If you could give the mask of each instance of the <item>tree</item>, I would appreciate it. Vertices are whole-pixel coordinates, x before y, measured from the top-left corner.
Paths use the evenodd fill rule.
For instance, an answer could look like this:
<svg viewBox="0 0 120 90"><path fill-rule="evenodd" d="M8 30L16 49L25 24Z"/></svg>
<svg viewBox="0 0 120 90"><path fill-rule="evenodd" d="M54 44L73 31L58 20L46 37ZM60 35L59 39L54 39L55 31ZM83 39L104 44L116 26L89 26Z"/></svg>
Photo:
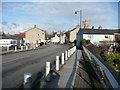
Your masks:
<svg viewBox="0 0 120 90"><path fill-rule="evenodd" d="M2 36L6 36L4 32L3 31Z"/></svg>

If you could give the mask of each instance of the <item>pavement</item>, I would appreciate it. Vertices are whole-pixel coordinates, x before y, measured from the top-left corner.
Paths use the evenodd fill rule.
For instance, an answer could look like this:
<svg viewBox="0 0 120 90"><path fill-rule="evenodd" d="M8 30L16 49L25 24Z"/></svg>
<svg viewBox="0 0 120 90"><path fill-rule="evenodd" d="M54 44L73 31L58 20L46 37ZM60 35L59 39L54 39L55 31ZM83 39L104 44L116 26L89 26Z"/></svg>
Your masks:
<svg viewBox="0 0 120 90"><path fill-rule="evenodd" d="M95 72L91 64L89 59L88 58L85 54L86 53L82 53L82 56L79 62L78 68L76 74L74 86L73 88L85 88L89 89L92 88L90 89L95 88L93 89L98 88L103 88L101 82L100 84L100 79L99 81L98 77Z"/></svg>
<svg viewBox="0 0 120 90"><path fill-rule="evenodd" d="M47 45L42 45L44 46L40 46L39 48L32 49L28 48L26 51L25 47L22 51L21 49L17 49L17 51L13 50L5 51L0 50L0 55L11 54L15 53L24 52L28 51L35 50L42 48L43 48Z"/></svg>
<svg viewBox="0 0 120 90"><path fill-rule="evenodd" d="M46 84L41 88L72 88L74 84L76 75L77 67L79 63L79 61L82 55L80 50L77 50L65 63L61 68L59 71L53 71L53 74L51 76L51 81L50 82L46 82Z"/></svg>
<svg viewBox="0 0 120 90"><path fill-rule="evenodd" d="M1 62L0 64L2 64L2 86L4 88L18 88L22 83L23 85L23 80L25 72L26 73L30 73L32 74L32 78L34 78L38 73L42 71L45 66L46 61L54 62L52 61L54 61L56 56L60 56L61 54L62 53L67 50L71 46L65 45L55 44L51 44L49 45L44 48L39 49L35 50L28 51L24 52L14 53L12 54L8 54L2 55L2 63Z"/></svg>

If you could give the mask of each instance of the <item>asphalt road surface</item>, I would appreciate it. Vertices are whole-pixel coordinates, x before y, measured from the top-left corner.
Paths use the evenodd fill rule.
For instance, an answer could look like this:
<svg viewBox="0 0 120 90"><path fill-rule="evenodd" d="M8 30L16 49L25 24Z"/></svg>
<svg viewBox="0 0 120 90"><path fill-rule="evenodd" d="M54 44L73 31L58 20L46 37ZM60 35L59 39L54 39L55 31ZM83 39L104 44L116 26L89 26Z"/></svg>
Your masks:
<svg viewBox="0 0 120 90"><path fill-rule="evenodd" d="M50 62L54 61L56 56L58 55L62 55L60 54L65 51L70 47L67 45L51 44L47 45L46 47L36 50L29 51L16 53L12 54L3 55L2 58L2 88L18 88L23 82L24 78L24 74L27 73L32 73L32 75L34 75L41 71L45 65L46 61L50 61Z"/></svg>

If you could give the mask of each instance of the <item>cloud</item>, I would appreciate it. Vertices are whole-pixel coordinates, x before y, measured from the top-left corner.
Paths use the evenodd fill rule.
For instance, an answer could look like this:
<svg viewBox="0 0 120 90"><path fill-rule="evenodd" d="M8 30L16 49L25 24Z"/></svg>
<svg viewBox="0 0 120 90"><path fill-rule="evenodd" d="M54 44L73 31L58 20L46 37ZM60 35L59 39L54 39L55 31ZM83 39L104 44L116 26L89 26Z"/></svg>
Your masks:
<svg viewBox="0 0 120 90"><path fill-rule="evenodd" d="M4 27L4 30L8 31L13 33L26 30L32 28L34 24L37 24L41 29L46 30L49 32L63 30L67 29L65 30L71 29L75 27L75 25L79 24L79 14L77 15L74 14L75 11L81 9L82 11L82 20L84 20L86 19L91 21L91 25L95 25L96 27L96 28L100 25L101 25L105 28L117 28L117 21L116 21L118 17L117 7L117 3L97 2L77 2L79 3L73 2L66 2L68 3L63 2L59 3L53 2L50 3L46 2L47 3L41 2L24 2L16 3L18 2L10 3L6 3L8 2L4 3L3 4L3 22L7 22L6 27L3 23ZM8 28L10 29L7 29ZM15 29L15 32L14 31Z"/></svg>
<svg viewBox="0 0 120 90"><path fill-rule="evenodd" d="M5 0L2 2L118 2L120 0Z"/></svg>
<svg viewBox="0 0 120 90"><path fill-rule="evenodd" d="M21 31L21 33L26 31L34 27L35 24L37 27L38 28L48 32L48 33L52 33L54 31L55 32L56 31L60 32L61 31L67 31L73 29L74 26L75 28L76 24L70 23L64 23L64 25L60 23L58 24L59 23L55 24L56 23L52 24L54 23L26 23L18 24L14 23L2 22L4 23L0 23L0 26L2 26L2 30L6 33L15 34L16 33L20 33ZM66 29L67 28L69 29Z"/></svg>

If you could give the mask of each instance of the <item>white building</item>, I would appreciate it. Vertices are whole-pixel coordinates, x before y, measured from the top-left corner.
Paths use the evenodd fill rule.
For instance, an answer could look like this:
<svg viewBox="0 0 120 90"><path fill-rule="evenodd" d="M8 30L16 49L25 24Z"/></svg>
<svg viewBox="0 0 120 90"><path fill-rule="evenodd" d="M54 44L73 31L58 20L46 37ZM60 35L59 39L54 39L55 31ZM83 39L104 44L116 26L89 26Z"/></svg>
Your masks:
<svg viewBox="0 0 120 90"><path fill-rule="evenodd" d="M96 44L108 42L113 42L114 40L114 35L102 34L101 35L97 34L83 34L83 39L90 40L92 42L90 43Z"/></svg>
<svg viewBox="0 0 120 90"><path fill-rule="evenodd" d="M79 30L77 36L77 47L80 47L80 41L83 39L90 40L91 43L96 44L96 45L105 43L108 44L114 44L116 40L115 39L115 33L119 33L119 30L117 29L113 30L107 29L81 29L83 30Z"/></svg>
<svg viewBox="0 0 120 90"><path fill-rule="evenodd" d="M60 42L60 38L57 34L56 32L54 35L55 36L51 38L51 42L55 43L59 43Z"/></svg>
<svg viewBox="0 0 120 90"><path fill-rule="evenodd" d="M54 34L53 32L53 37L51 38L51 42L56 43L64 44L65 42L65 37L66 37L65 33L62 33L62 32L59 34L58 35L56 31Z"/></svg>

